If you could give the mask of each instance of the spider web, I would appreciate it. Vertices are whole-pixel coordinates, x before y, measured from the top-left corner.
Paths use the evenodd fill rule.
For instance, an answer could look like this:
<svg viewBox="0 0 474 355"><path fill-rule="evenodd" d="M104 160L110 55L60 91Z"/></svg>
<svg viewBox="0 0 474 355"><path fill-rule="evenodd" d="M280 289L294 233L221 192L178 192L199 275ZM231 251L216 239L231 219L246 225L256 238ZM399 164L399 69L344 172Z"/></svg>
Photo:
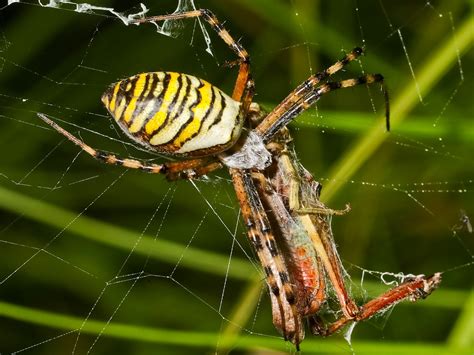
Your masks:
<svg viewBox="0 0 474 355"><path fill-rule="evenodd" d="M36 112L45 112L94 147L156 161L162 160L139 150L122 136L97 101L106 85L119 79L144 71L173 70L203 77L230 93L235 74L223 64L233 56L203 21L195 20L133 26L128 21L140 16L186 11L204 6L211 8L252 55L257 91L256 100L270 107L308 76L320 70L357 45L365 45L368 54L335 78L349 78L376 71L385 74L395 109L407 87L412 87L413 107L372 154L354 159L356 147L383 115L381 95L376 88L357 88L330 94L292 125L296 150L302 163L328 190L342 182L334 197L327 195L328 205L335 208L351 202L351 214L333 219L334 234L353 295L361 304L411 274L443 272L444 283L428 300L391 309L375 319L347 329L344 338L317 339L308 335L302 346L304 351L327 352L364 350L420 342L435 345L440 352L447 346L467 348L472 340L472 316L468 313L474 241L470 219L473 213L472 124L472 49L462 44L462 28L472 11L466 3L434 2L343 1L336 4L297 0L266 5L264 1L201 2L172 0L157 3L122 2L106 7L68 1L8 1L0 10L2 162L0 166L0 204L2 208L0 230L0 353L66 354L137 353L162 353L224 352L232 348L250 349L263 346L293 352L273 330L266 286L244 234L232 187L224 171L194 182L169 183L160 177L99 165L39 122ZM431 86L427 86L423 71L432 58L455 58ZM348 164L361 164L358 170L343 181L337 174ZM454 45L439 53L450 40Z"/></svg>

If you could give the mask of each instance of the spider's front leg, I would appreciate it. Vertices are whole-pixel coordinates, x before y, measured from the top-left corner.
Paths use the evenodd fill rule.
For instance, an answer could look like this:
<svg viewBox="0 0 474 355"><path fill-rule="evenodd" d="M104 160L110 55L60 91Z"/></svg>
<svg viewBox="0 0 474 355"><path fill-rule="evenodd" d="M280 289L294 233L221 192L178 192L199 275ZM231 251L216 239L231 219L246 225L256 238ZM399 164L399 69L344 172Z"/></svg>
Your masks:
<svg viewBox="0 0 474 355"><path fill-rule="evenodd" d="M121 158L114 154L99 150L93 148L57 124L42 113L38 113L38 117L62 135L79 147L85 152L97 160L105 164L122 166L126 168L136 169L155 174L162 174L166 176L168 180L187 179L197 178L222 167L222 164L215 159L211 158L199 158L172 162L168 162L161 164L148 163L135 159L125 158Z"/></svg>
<svg viewBox="0 0 474 355"><path fill-rule="evenodd" d="M207 22L217 34L236 55L239 59L235 62L239 64L239 70L232 96L234 100L242 102L243 112L246 112L251 102L253 94L253 81L250 75L250 56L245 48L231 36L229 32L218 19L213 12L207 9L192 10L194 11L180 12L166 15L162 15L143 18L131 21L131 23L135 23L137 24L151 22L159 22L169 20L189 19L196 18L201 18Z"/></svg>
<svg viewBox="0 0 474 355"><path fill-rule="evenodd" d="M300 114L312 106L324 95L332 91L343 88L348 88L360 85L379 83L384 94L385 104L386 130L390 131L390 113L388 92L385 86L382 74L367 74L355 79L348 79L340 81L329 81L323 84L321 82L327 79L346 65L360 56L363 52L361 48L356 48L343 58L327 69L311 76L290 93L281 103L274 108L256 128L256 132L262 137L265 142L270 142L273 137L284 127Z"/></svg>
<svg viewBox="0 0 474 355"><path fill-rule="evenodd" d="M240 206L242 215L247 228L248 236L263 268L271 297L273 321L274 325L282 334L286 340L290 340L298 347L304 337L304 328L302 322L302 316L297 308L296 304L297 300L287 267L283 258L283 254L276 240L269 220L251 175L248 171L237 169L229 169Z"/></svg>

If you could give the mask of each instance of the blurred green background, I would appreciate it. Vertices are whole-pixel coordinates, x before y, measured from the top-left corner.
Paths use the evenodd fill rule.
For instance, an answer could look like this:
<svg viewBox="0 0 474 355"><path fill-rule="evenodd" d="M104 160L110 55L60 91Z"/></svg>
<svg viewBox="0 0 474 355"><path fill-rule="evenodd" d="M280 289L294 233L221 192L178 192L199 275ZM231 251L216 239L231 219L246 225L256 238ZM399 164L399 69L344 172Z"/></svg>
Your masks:
<svg viewBox="0 0 474 355"><path fill-rule="evenodd" d="M243 353L294 352L293 347L281 340L272 325L268 296L239 217L233 190L224 170L200 181L169 183L160 177L98 164L40 122L35 112L47 113L95 147L147 159L156 158L134 148L116 128L98 99L109 83L140 72L167 70L197 75L231 93L236 71L222 65L234 56L208 26L214 56L208 55L200 27L193 20L171 29L177 38L157 34L154 25L126 26L107 12L83 13L41 7L20 3L0 9L0 148L0 354L22 351L33 354L118 354ZM465 220L474 213L473 123L473 1L402 1L230 0L226 1L196 1L196 6L210 8L251 54L257 101L270 109L304 78L332 63L358 44L366 46L366 56L335 77L340 79L378 72L385 76L392 102L392 133L383 131L383 99L378 88L359 87L329 94L291 125L297 152L302 164L323 183L323 200L335 209L349 202L353 210L346 216L333 218L333 230L341 257L352 279L351 288L359 303L386 290L379 274L362 271L421 274L444 272L441 288L423 302L400 305L382 316L356 326L352 334L352 350L340 334L325 340L308 335L302 345L303 353L403 353L408 354L473 353L474 305L472 274L473 237ZM140 11L139 1L103 1L94 3L128 13ZM178 1L164 0L145 4L152 15L174 12Z"/></svg>

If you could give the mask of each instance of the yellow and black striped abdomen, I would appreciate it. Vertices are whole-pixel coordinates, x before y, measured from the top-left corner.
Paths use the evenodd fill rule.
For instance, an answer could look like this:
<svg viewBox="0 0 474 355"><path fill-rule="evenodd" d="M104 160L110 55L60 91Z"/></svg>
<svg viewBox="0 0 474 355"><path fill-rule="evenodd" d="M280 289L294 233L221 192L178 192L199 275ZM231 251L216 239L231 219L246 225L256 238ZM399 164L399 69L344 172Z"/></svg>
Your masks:
<svg viewBox="0 0 474 355"><path fill-rule="evenodd" d="M112 84L102 96L103 103L125 133L138 143L154 151L175 155L188 156L202 156L219 153L227 149L235 143L241 133L243 120L240 113L240 103L231 98L218 88L203 80L190 75L172 72L152 72L139 74Z"/></svg>

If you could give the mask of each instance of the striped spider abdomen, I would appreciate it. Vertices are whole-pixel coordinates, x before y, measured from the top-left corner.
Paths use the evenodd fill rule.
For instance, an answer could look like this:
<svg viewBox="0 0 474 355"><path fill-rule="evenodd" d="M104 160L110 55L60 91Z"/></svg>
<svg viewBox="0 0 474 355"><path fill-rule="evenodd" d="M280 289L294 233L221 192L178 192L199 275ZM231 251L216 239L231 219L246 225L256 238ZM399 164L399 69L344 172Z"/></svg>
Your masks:
<svg viewBox="0 0 474 355"><path fill-rule="evenodd" d="M102 101L121 128L131 139L151 150L156 152L185 157L197 157L216 154L226 150L232 146L239 137L242 130L243 119L240 109L241 104L227 95L221 90L202 79L189 75L173 72L151 72L134 75L111 85L102 96Z"/></svg>

